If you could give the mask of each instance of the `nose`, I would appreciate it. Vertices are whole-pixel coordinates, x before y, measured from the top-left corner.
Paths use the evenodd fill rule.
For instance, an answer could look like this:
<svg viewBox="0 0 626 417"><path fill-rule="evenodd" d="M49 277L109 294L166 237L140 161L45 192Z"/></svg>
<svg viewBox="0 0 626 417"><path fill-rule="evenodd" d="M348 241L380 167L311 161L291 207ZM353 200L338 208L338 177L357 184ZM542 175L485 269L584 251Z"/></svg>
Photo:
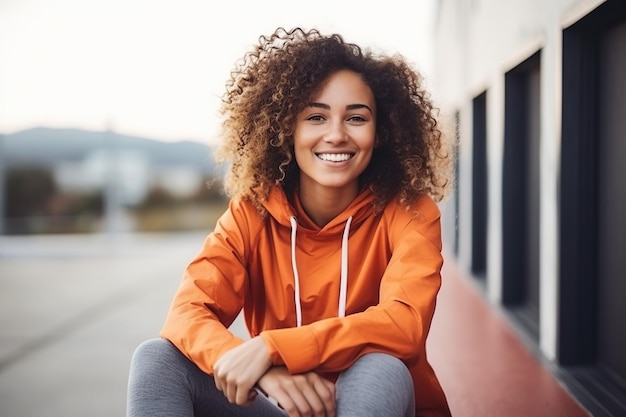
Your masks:
<svg viewBox="0 0 626 417"><path fill-rule="evenodd" d="M325 135L324 140L329 143L341 143L347 141L347 133L344 125L342 120L338 120L328 124L328 130Z"/></svg>

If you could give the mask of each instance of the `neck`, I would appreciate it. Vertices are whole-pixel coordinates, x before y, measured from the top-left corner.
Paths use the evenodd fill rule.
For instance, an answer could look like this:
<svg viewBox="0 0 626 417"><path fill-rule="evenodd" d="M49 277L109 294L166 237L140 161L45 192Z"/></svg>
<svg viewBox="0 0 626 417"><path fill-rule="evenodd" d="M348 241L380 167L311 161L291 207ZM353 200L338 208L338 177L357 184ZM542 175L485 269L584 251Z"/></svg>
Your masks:
<svg viewBox="0 0 626 417"><path fill-rule="evenodd" d="M350 189L342 188L314 187L316 188L307 187L305 188L301 187L299 191L299 197L303 208L314 223L321 228L323 227L348 207L358 194L358 184Z"/></svg>

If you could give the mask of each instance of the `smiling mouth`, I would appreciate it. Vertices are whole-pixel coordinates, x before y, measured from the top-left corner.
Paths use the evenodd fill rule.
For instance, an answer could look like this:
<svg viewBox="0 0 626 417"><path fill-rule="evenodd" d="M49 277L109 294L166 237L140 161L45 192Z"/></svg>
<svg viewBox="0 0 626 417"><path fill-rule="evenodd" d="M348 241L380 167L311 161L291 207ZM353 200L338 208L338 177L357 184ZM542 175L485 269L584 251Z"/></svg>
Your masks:
<svg viewBox="0 0 626 417"><path fill-rule="evenodd" d="M320 159L325 161L338 162L342 162L346 161L350 159L354 156L354 154L348 153L320 153L315 155Z"/></svg>

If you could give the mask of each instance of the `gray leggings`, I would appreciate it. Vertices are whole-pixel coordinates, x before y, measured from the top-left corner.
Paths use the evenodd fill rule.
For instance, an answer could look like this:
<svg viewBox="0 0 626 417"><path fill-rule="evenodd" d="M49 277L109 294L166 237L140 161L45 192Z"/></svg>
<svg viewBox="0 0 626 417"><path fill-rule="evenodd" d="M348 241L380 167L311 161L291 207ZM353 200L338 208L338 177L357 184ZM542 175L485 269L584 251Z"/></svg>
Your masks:
<svg viewBox="0 0 626 417"><path fill-rule="evenodd" d="M212 376L205 373L183 355L166 339L151 339L140 345L134 353L131 365L128 389L127 417L208 417L213 416L228 417L285 417L285 413L261 395L257 396L251 406L243 407L231 404L221 392L216 389ZM386 354L372 353L361 357L348 369L341 374L336 384L337 417L365 416L390 417L414 417L414 394L411 376L406 366L398 359Z"/></svg>

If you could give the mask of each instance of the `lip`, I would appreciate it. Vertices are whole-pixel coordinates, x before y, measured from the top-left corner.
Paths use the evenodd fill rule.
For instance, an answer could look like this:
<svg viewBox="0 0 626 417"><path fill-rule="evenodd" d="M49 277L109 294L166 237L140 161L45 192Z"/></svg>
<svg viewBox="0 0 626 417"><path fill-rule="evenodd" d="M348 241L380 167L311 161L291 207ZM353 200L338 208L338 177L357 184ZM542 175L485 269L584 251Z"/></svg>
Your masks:
<svg viewBox="0 0 626 417"><path fill-rule="evenodd" d="M346 163L353 159L357 153L349 151L334 151L332 152L315 152L315 156L321 161L327 163L337 164Z"/></svg>

